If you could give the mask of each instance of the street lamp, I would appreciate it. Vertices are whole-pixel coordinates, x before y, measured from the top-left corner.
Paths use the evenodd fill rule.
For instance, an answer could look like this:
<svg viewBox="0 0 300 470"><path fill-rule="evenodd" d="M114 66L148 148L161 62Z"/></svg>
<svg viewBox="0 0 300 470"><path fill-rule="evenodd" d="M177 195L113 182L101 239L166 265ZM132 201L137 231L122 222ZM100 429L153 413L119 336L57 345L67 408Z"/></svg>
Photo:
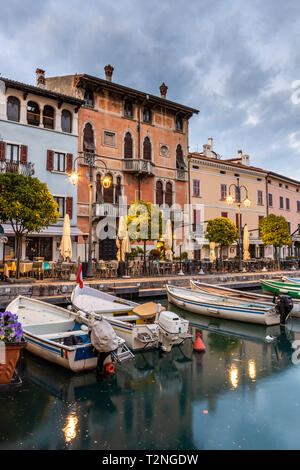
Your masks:
<svg viewBox="0 0 300 470"><path fill-rule="evenodd" d="M250 199L248 197L248 190L244 185L240 185L239 178L237 176L237 184L234 183L229 186L229 193L226 198L227 204L231 205L235 202L238 208L238 222L239 244L239 271L242 271L242 257L241 236L241 223L240 210L242 203L246 207L250 207L251 203ZM242 190L246 191L245 192L245 197L242 201ZM234 196L231 194L231 190L234 188L235 193Z"/></svg>
<svg viewBox="0 0 300 470"><path fill-rule="evenodd" d="M78 174L75 169L75 164L77 160L83 160L84 164L88 165L89 185L89 233L88 256L88 261L86 275L87 278L93 278L92 253L92 211L94 182L93 179L93 170L95 166L96 162L100 162L103 166L105 170L107 170L107 166L105 162L95 153L91 152L79 152L79 156L75 159L73 164L74 168L73 172L70 175L70 179L73 185L76 185L78 182ZM106 176L101 181L104 188L109 188L112 182L110 177Z"/></svg>

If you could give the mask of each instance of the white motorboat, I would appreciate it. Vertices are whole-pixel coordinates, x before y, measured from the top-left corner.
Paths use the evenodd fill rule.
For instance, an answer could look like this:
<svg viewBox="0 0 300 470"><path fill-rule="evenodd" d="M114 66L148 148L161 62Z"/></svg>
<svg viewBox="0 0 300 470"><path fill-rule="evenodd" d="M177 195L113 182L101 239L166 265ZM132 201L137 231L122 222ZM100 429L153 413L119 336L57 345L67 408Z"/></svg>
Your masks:
<svg viewBox="0 0 300 470"><path fill-rule="evenodd" d="M97 360L98 354L93 345L90 338L89 332L92 328L92 324L87 324L90 319L82 318L77 314L66 309L49 304L48 303L22 296L19 296L7 306L6 310L18 316L18 320L22 324L23 334L26 341L26 348L32 353L54 363L64 367L74 372L80 372L95 369L97 365ZM123 339L117 336L117 347L110 351L103 364L106 364L133 358L132 353L128 349Z"/></svg>
<svg viewBox="0 0 300 470"><path fill-rule="evenodd" d="M208 293L204 293L190 289L167 285L166 287L169 302L183 309L193 313L238 321L268 325L280 324L280 316L277 312L275 305L264 304L249 300L233 299L223 296L218 296Z"/></svg>
<svg viewBox="0 0 300 470"><path fill-rule="evenodd" d="M166 310L158 304L151 302L140 304L111 295L84 285L81 289L79 285L72 291L71 300L73 308L82 315L87 314L92 314L97 320L103 316L108 320L119 336L125 340L127 345L133 350L150 349L159 347L165 351L170 351L172 346L180 344L187 339L193 337L189 332L189 322L181 318L176 314Z"/></svg>
<svg viewBox="0 0 300 470"><path fill-rule="evenodd" d="M252 300L261 303L267 304L271 306L275 304L272 301L272 299L269 294L265 294L247 291L238 290L223 286L208 284L193 280L190 280L190 285L192 289L200 292L214 294L214 295L225 296L231 298L240 299L241 301ZM291 316L300 317L300 300L297 299L293 299L293 308L291 312Z"/></svg>

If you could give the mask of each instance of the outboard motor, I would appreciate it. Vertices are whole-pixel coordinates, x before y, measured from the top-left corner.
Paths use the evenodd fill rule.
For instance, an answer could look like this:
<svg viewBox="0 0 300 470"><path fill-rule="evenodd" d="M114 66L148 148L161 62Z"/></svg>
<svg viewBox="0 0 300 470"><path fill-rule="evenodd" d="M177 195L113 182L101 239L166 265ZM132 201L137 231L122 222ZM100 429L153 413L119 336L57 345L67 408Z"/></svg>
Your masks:
<svg viewBox="0 0 300 470"><path fill-rule="evenodd" d="M283 295L278 297L275 307L277 312L280 316L280 324L284 325L290 313L293 308L293 302L291 297L287 295Z"/></svg>
<svg viewBox="0 0 300 470"><path fill-rule="evenodd" d="M114 330L108 321L102 318L98 321L94 322L91 332L91 343L98 353L97 370L97 374L100 375L104 373L104 369L107 364L112 364L111 359L111 352L116 350L118 347L118 338Z"/></svg>

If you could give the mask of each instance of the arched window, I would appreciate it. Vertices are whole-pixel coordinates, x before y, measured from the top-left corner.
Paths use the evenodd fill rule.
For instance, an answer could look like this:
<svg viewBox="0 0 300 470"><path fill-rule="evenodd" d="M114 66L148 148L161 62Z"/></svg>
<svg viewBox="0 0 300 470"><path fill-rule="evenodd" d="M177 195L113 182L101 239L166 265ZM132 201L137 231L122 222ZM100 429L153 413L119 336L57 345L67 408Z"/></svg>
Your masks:
<svg viewBox="0 0 300 470"><path fill-rule="evenodd" d="M96 202L99 203L103 203L103 189L101 179L101 175L99 172L96 176Z"/></svg>
<svg viewBox="0 0 300 470"><path fill-rule="evenodd" d="M114 203L114 187L112 183L108 188L103 187L103 199L104 203ZM113 178L111 174L106 174L105 177L109 177L111 180L112 182Z"/></svg>
<svg viewBox="0 0 300 470"><path fill-rule="evenodd" d="M127 132L124 139L124 158L133 158L133 144L132 137L130 133L131 132Z"/></svg>
<svg viewBox="0 0 300 470"><path fill-rule="evenodd" d="M116 180L115 195L115 203L118 204L122 195L121 177L119 175Z"/></svg>
<svg viewBox="0 0 300 470"><path fill-rule="evenodd" d="M169 182L166 183L165 200L165 204L169 206L170 207L172 206L173 200L172 202L173 197L172 188L172 184Z"/></svg>
<svg viewBox="0 0 300 470"><path fill-rule="evenodd" d="M27 105L27 123L31 125L38 126L39 126L40 122L40 109L37 103L33 102L34 101L29 101Z"/></svg>
<svg viewBox="0 0 300 470"><path fill-rule="evenodd" d="M88 152L94 152L95 149L94 134L93 128L91 124L90 123L86 123L83 133L83 151Z"/></svg>
<svg viewBox="0 0 300 470"><path fill-rule="evenodd" d="M143 110L143 121L146 122L151 122L151 112L149 108L148 107L144 107Z"/></svg>
<svg viewBox="0 0 300 470"><path fill-rule="evenodd" d="M13 96L9 96L7 102L7 119L13 121L19 122L20 118L20 103L19 99Z"/></svg>
<svg viewBox="0 0 300 470"><path fill-rule="evenodd" d="M44 127L50 129L54 129L54 109L52 106L46 105L45 106L43 112L43 123Z"/></svg>
<svg viewBox="0 0 300 470"><path fill-rule="evenodd" d="M132 118L133 116L133 105L131 101L127 100L125 100L124 103L124 116L127 117Z"/></svg>
<svg viewBox="0 0 300 470"><path fill-rule="evenodd" d="M176 167L179 169L185 169L186 166L184 161L183 154L182 146L179 144L178 143L176 150Z"/></svg>
<svg viewBox="0 0 300 470"><path fill-rule="evenodd" d="M152 152L151 143L149 137L145 137L143 144L143 159L147 160L151 160L151 156Z"/></svg>
<svg viewBox="0 0 300 470"><path fill-rule="evenodd" d="M157 181L156 184L156 204L158 205L162 205L163 203L163 185L161 181Z"/></svg>
<svg viewBox="0 0 300 470"><path fill-rule="evenodd" d="M70 111L66 110L62 110L61 119L61 127L63 132L71 133L72 131L72 116Z"/></svg>

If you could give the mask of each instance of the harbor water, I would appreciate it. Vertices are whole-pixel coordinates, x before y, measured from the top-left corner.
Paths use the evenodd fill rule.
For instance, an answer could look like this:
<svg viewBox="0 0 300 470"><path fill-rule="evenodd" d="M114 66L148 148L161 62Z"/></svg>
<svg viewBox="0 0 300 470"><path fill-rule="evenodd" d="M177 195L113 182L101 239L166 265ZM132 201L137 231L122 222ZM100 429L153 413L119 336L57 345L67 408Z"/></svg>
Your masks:
<svg viewBox="0 0 300 470"><path fill-rule="evenodd" d="M300 449L299 429L300 415L300 368L295 346L300 338L300 319L291 319L283 330L278 326L268 327L193 315L170 306L170 310L175 311L190 321L193 337L167 354L156 350L135 353L135 360L116 366L116 375L99 381L94 372L77 375L44 361L24 350L18 371L22 381L22 385L0 388L0 450L26 449L27 450L68 450L227 450ZM201 335L206 348L205 353L195 353L193 347L198 331ZM162 303L167 305L167 300L162 298Z"/></svg>

